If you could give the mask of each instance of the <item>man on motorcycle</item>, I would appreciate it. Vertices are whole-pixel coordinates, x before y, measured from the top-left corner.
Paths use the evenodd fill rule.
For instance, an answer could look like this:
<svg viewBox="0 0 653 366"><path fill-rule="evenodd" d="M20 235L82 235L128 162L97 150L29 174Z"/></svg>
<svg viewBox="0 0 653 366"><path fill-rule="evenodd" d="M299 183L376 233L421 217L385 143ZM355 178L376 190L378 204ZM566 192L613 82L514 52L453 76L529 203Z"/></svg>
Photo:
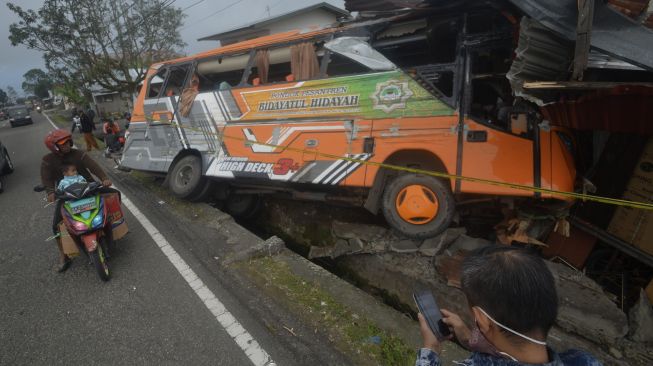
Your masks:
<svg viewBox="0 0 653 366"><path fill-rule="evenodd" d="M120 127L113 119L109 117L104 119L103 127L103 131L108 153L119 151L121 148L120 135Z"/></svg>
<svg viewBox="0 0 653 366"><path fill-rule="evenodd" d="M62 167L65 165L74 165L79 173L89 182L94 181L93 174L100 179L104 187L110 187L112 183L104 171L87 153L73 148L73 143L71 133L62 129L58 129L49 132L46 136L44 142L46 147L52 152L42 157L41 170L41 177L42 185L46 188L48 202L55 202L55 197L54 192L58 182L63 178ZM57 242L60 253L61 262L57 272L62 272L68 269L71 263L71 259L64 254L60 238L57 235ZM59 224L62 220L61 211L61 201L57 201L53 220L52 229L55 235L59 234Z"/></svg>

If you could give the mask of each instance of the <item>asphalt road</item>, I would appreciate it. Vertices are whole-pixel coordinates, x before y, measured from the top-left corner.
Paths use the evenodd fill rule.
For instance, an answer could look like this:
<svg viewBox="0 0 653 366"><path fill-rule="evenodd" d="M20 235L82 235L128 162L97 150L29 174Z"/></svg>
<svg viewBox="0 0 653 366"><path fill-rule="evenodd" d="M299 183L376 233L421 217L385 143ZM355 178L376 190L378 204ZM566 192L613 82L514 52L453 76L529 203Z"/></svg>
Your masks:
<svg viewBox="0 0 653 366"><path fill-rule="evenodd" d="M55 243L48 240L53 208L44 206L43 195L32 191L32 187L39 182L40 159L47 151L41 140L53 126L40 114L32 113L35 124L11 129L6 121L0 121L0 139L9 149L16 171L5 178L5 192L0 195L0 365L251 365L251 361L218 321L131 213L125 212L130 228L130 234L119 242L110 262L113 279L103 284L84 256L77 257L69 270L62 274L54 272L58 259ZM164 236L170 234L169 241L208 287L278 365L303 364L342 363L344 359L311 357L311 345L296 345L270 332L259 318L270 311L256 308L260 301L251 295L235 294L233 289L228 289L196 260L181 243L185 237L175 233L174 228L156 215L148 216L147 209L143 211Z"/></svg>

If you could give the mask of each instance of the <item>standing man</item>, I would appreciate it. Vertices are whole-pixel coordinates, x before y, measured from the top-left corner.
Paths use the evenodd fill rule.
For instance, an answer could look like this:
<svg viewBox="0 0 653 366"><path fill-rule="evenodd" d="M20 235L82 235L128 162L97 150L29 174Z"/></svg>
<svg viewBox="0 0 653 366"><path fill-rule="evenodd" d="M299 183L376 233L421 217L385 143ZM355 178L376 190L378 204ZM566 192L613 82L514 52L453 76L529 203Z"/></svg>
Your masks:
<svg viewBox="0 0 653 366"><path fill-rule="evenodd" d="M94 148L100 151L100 149L93 135L93 131L96 129L95 125L84 111L81 111L80 114L81 132L83 133L84 137L86 143L87 151L91 151Z"/></svg>
<svg viewBox="0 0 653 366"><path fill-rule="evenodd" d="M93 123L94 125L95 111L89 106L91 105L87 105L87 112L86 112L92 124Z"/></svg>

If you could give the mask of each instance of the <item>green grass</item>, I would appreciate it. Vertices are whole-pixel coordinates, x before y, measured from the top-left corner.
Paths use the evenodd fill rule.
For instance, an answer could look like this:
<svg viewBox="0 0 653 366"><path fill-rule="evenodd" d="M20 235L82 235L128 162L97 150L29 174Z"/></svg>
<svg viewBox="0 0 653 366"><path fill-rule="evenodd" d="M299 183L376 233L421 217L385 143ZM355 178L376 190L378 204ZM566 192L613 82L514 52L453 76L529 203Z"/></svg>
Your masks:
<svg viewBox="0 0 653 366"><path fill-rule="evenodd" d="M248 263L240 264L267 290L283 295L288 306L294 308L295 314L304 314L313 327L324 330L337 347L359 364L380 365L414 365L415 359L415 350L407 345L400 339L383 331L362 315L353 313L352 311L336 301L316 284L308 282L293 274L288 265L273 258L268 258L255 259ZM381 344L376 344L370 341L373 336L380 336Z"/></svg>

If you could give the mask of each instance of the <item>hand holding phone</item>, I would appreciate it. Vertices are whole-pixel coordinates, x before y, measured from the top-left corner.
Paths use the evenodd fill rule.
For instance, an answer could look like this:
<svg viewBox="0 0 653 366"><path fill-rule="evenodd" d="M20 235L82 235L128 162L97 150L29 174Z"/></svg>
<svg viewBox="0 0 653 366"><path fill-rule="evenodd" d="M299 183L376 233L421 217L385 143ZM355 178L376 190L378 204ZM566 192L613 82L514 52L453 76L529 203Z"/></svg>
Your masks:
<svg viewBox="0 0 653 366"><path fill-rule="evenodd" d="M420 291L413 294L413 297L420 313L422 314L434 335L441 341L448 337L451 333L447 325L442 320L442 315L431 292L427 290L425 291Z"/></svg>

